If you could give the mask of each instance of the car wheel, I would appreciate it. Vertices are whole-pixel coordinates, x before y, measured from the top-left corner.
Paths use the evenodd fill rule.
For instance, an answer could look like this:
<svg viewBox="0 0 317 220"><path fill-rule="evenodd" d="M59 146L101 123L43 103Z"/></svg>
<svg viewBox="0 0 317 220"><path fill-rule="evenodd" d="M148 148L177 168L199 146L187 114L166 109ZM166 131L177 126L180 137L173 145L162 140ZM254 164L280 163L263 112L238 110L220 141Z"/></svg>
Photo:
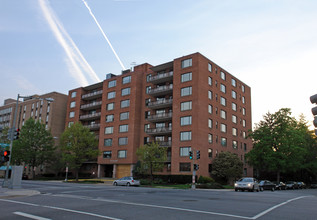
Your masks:
<svg viewBox="0 0 317 220"><path fill-rule="evenodd" d="M260 187L260 191L264 191L263 187Z"/></svg>
<svg viewBox="0 0 317 220"><path fill-rule="evenodd" d="M271 191L275 191L275 187L272 187Z"/></svg>
<svg viewBox="0 0 317 220"><path fill-rule="evenodd" d="M126 185L128 188L130 185L129 181Z"/></svg>
<svg viewBox="0 0 317 220"><path fill-rule="evenodd" d="M259 192L260 191L258 187L256 191Z"/></svg>
<svg viewBox="0 0 317 220"><path fill-rule="evenodd" d="M235 189L235 191L238 191L238 189Z"/></svg>
<svg viewBox="0 0 317 220"><path fill-rule="evenodd" d="M117 186L117 182L114 182L113 185L116 186Z"/></svg>

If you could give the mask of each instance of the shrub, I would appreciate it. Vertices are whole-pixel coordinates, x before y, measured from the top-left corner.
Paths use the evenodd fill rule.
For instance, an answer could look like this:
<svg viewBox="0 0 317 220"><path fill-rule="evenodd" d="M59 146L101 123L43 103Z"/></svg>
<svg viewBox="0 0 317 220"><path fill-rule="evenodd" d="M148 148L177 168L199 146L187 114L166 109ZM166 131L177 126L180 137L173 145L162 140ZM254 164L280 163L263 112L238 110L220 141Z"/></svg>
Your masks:
<svg viewBox="0 0 317 220"><path fill-rule="evenodd" d="M203 183L201 184L207 183L211 183L215 182L214 179L213 179L210 177L208 177L200 176L198 180L198 183Z"/></svg>
<svg viewBox="0 0 317 220"><path fill-rule="evenodd" d="M196 185L196 188L205 189L224 189L224 188L221 184L214 182L210 183L208 183L200 184Z"/></svg>

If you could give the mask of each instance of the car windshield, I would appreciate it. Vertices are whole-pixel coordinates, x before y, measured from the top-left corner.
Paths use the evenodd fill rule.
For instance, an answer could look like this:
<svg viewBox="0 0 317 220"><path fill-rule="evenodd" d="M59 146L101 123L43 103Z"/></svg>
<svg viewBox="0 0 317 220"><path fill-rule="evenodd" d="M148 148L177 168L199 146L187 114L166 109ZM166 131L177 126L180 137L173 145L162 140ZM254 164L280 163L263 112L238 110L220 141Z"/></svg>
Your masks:
<svg viewBox="0 0 317 220"><path fill-rule="evenodd" d="M240 179L239 182L253 182L253 179L251 178L242 178L244 179Z"/></svg>

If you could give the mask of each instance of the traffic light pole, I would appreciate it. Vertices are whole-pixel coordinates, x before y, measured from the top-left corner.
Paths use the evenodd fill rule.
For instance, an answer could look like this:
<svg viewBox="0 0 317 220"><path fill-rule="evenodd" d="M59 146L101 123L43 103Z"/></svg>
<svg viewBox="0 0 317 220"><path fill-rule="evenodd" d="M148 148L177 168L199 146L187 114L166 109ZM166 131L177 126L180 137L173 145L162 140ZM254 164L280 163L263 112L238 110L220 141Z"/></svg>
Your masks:
<svg viewBox="0 0 317 220"><path fill-rule="evenodd" d="M192 153L193 151L193 159L192 160L193 162L191 167L193 168L192 180L192 184L191 189L196 189L195 179L196 175L196 171L194 167L195 165L194 166L195 162L195 157L194 152L195 152L193 149Z"/></svg>

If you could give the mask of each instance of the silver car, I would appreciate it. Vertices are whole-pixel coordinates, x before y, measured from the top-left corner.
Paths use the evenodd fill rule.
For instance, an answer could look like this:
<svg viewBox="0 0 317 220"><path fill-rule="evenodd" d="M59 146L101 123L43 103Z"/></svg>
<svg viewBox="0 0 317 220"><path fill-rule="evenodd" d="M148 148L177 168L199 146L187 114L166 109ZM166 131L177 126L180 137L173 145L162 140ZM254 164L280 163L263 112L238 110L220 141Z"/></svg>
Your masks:
<svg viewBox="0 0 317 220"><path fill-rule="evenodd" d="M126 186L138 186L140 185L140 181L139 180L135 180L133 177L129 176L128 177L124 177L114 181L113 184L115 186L121 185Z"/></svg>
<svg viewBox="0 0 317 220"><path fill-rule="evenodd" d="M249 177L244 177L246 178L242 178L235 183L234 185L235 191L241 190L242 191L246 190L254 192L256 190L258 193L260 190L259 184L258 182L255 178Z"/></svg>

